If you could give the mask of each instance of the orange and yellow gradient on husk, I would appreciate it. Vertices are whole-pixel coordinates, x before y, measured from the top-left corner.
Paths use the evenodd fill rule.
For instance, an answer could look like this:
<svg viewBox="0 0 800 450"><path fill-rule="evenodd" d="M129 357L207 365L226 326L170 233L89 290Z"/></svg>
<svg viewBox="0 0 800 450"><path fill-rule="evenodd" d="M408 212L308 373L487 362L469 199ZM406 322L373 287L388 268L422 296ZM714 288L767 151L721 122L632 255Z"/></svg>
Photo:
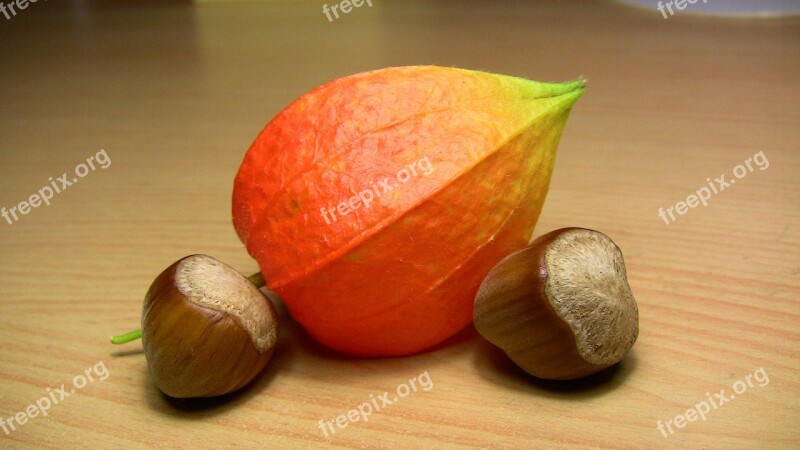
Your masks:
<svg viewBox="0 0 800 450"><path fill-rule="evenodd" d="M584 93L583 79L567 83L544 83L483 72L431 66L395 67L357 74L329 82L300 97L268 123L247 152L233 185L233 222L239 236L259 264L270 288L282 296L292 316L318 341L341 352L362 356L390 356L411 354L428 349L458 332L471 321L473 300L480 283L492 267L504 257L528 244L547 193L558 143L572 105ZM367 208L363 204L334 219L322 215L370 188L375 198ZM427 172L397 183L398 171L427 157ZM379 185L395 187L383 193Z"/></svg>

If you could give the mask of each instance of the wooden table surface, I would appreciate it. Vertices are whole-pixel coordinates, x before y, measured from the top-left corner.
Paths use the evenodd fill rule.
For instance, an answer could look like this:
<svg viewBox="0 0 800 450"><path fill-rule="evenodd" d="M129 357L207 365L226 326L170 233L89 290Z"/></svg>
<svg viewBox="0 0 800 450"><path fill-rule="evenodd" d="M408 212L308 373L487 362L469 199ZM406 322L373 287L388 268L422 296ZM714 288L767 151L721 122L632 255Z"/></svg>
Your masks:
<svg viewBox="0 0 800 450"><path fill-rule="evenodd" d="M497 448L606 447L627 448L797 448L800 444L800 214L800 111L800 19L731 20L696 17L685 10L666 20L655 10L639 10L603 1L483 2L375 0L329 23L319 2L222 3L116 6L77 2L75 7L38 1L0 24L0 206L10 209L76 168L86 176L18 219L0 222L0 414L0 448L291 448L295 447L422 448L474 447ZM230 216L231 183L245 151L265 123L293 99L327 80L370 69L415 64L458 66L553 81L587 77L589 88L574 108L563 137L549 195L534 235L567 225L603 230L622 248L640 311L640 336L630 355L618 366L591 379L570 383L542 382L526 376L470 327L439 349L412 357L362 360L341 357L314 343L284 312L279 349L262 375L242 393L217 400L178 402L162 397L150 377L140 343L113 348L107 336L138 327L142 298L154 276L179 257L207 252L248 274L258 269L234 233ZM432 384L327 437L319 425L426 372ZM722 175L732 184L693 209L677 204ZM701 418L687 409L704 410L720 391L725 398ZM657 212L671 207L676 220L666 223Z"/></svg>

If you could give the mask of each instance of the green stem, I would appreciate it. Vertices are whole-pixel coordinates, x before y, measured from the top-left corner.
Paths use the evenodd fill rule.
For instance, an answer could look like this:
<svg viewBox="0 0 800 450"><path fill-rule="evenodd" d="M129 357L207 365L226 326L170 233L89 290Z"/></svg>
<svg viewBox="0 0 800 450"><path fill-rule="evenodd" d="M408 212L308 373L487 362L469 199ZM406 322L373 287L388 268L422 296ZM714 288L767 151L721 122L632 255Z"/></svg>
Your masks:
<svg viewBox="0 0 800 450"><path fill-rule="evenodd" d="M264 287L266 284L266 282L261 272L257 272L247 277L248 280L258 288Z"/></svg>
<svg viewBox="0 0 800 450"><path fill-rule="evenodd" d="M142 337L142 329L137 330L133 331L120 335L111 337L111 343L116 345L123 344L133 341Z"/></svg>

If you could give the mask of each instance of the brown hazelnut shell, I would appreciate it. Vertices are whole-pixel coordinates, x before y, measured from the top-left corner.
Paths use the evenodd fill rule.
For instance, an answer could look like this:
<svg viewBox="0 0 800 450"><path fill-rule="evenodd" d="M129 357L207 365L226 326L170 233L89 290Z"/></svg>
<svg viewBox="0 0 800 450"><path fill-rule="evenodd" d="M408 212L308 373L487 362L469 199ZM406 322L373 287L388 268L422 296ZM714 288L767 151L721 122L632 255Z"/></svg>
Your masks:
<svg viewBox="0 0 800 450"><path fill-rule="evenodd" d="M492 269L479 289L474 306L474 324L479 333L490 342L503 350L517 365L528 373L540 378L558 380L576 379L593 374L616 364L618 360L598 364L590 362L579 353L577 339L574 331L556 311L547 296L546 287L549 274L544 257L549 246L566 232L580 230L601 234L592 230L572 227L553 231L538 238L527 247L508 256ZM627 353L638 335L638 311L634 302L632 306L635 324L632 337L629 323L624 330L626 342L619 344L628 347L623 353ZM625 288L627 288L623 266L621 270Z"/></svg>
<svg viewBox="0 0 800 450"><path fill-rule="evenodd" d="M145 297L142 318L142 336L144 351L152 375L158 387L167 395L176 398L213 397L233 392L245 386L262 371L274 351L277 334L277 314L271 302L263 296L264 317L271 321L270 341L259 349L251 335L233 315L201 305L188 299L176 285L176 271L182 260L203 255L192 255L176 262L163 271L153 282Z"/></svg>

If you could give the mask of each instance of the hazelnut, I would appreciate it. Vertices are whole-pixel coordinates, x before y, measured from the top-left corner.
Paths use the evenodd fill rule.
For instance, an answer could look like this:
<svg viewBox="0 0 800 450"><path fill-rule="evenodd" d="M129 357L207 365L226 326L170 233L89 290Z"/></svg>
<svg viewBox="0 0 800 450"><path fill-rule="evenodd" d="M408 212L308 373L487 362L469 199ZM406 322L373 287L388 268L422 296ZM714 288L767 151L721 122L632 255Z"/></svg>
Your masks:
<svg viewBox="0 0 800 450"><path fill-rule="evenodd" d="M167 395L178 398L217 396L238 390L250 382L263 368L272 355L278 336L277 314L272 304L253 283L232 268L207 255L190 255L176 262L163 271L153 282L145 297L142 318L142 336L145 355L152 375L158 387Z"/></svg>
<svg viewBox="0 0 800 450"><path fill-rule="evenodd" d="M593 374L617 363L628 353L638 336L638 308L627 281L623 257L619 248L603 233L581 228L563 228L543 235L523 249L508 256L493 268L482 283L475 299L474 322L477 330L486 339L503 350L523 370L539 378L562 380L575 379Z"/></svg>

